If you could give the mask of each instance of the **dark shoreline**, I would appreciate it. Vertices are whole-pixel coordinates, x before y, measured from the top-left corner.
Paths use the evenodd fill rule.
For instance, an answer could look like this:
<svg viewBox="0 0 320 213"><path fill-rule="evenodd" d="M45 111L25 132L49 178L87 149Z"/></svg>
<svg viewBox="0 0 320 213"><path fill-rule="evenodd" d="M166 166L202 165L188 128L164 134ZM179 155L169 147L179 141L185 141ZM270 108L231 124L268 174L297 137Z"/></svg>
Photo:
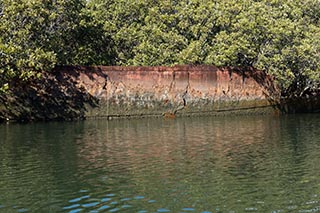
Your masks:
<svg viewBox="0 0 320 213"><path fill-rule="evenodd" d="M51 72L44 72L41 79L31 79L27 82L12 82L11 89L7 94L0 95L0 121L14 121L18 122L41 121L47 121L80 120L88 118L104 118L108 119L117 118L142 117L178 117L185 116L241 114L260 114L314 112L320 112L320 100L317 96L298 98L290 100L280 99L280 94L270 77L260 71L249 68L236 68L228 67L220 68L213 66L186 66L162 67L107 67L99 66L95 67L67 66L58 67Z"/></svg>

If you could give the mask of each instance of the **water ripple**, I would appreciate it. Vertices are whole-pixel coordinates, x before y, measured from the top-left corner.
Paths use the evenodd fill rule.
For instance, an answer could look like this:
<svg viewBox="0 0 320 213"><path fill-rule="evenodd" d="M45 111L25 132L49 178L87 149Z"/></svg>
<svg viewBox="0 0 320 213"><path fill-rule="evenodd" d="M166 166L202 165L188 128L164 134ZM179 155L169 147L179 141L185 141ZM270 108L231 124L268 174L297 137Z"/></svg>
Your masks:
<svg viewBox="0 0 320 213"><path fill-rule="evenodd" d="M0 175L1 201L0 210L10 212L24 211L33 212L77 212L81 211L86 212L112 211L117 212L200 212L204 213L215 212L235 212L239 211L252 212L319 212L320 161L318 151L320 147L320 115L303 115L299 116L267 117L269 116L220 118L214 117L188 118L169 121L160 120L102 121L91 121L71 123L19 125L0 127L1 142L0 151Z"/></svg>

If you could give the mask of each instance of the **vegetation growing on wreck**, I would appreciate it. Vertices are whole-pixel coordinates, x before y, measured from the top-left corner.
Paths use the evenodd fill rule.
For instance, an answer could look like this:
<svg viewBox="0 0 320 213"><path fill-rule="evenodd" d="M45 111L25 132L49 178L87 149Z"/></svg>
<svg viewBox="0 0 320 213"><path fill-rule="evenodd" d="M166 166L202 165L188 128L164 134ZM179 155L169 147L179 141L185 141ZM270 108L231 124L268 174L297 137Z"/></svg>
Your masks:
<svg viewBox="0 0 320 213"><path fill-rule="evenodd" d="M284 96L301 96L319 91L320 73L320 1L308 0L232 0L228 1L222 0L191 0L176 1L140 0L59 0L53 1L43 0L39 1L29 0L0 0L0 87L2 92L8 90L12 81L19 81L39 76L42 70L48 71L57 65L160 65L187 64L212 64L220 66L248 66L260 69L274 76L282 90Z"/></svg>

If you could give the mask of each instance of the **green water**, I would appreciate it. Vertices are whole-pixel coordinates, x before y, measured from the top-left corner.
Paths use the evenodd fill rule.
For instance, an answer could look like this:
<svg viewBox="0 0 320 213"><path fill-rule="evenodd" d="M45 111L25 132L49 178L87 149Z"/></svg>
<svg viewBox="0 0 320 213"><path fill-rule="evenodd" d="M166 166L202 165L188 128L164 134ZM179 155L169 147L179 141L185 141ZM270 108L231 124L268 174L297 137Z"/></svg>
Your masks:
<svg viewBox="0 0 320 213"><path fill-rule="evenodd" d="M0 125L0 212L140 212L223 212L227 213L244 212L320 212L320 114L275 117L271 116L235 117L215 117L181 118L175 120L149 119L102 121L91 121L63 123L9 124Z"/></svg>

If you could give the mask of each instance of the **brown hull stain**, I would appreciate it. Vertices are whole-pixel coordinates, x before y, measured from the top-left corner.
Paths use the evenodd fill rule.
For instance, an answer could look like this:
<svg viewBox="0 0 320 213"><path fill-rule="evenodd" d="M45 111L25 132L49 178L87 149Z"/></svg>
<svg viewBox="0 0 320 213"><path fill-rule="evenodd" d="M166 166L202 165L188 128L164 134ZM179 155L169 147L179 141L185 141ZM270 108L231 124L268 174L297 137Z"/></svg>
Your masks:
<svg viewBox="0 0 320 213"><path fill-rule="evenodd" d="M10 97L0 97L5 103L0 104L0 119L28 120L58 120L90 118L134 117L161 116L171 119L180 116L216 114L225 114L229 112L233 114L273 113L279 98L279 93L271 78L263 72L252 68L241 68L225 67L221 68L207 65L196 66L180 65L171 67L160 66L156 67L137 67L103 66L90 67L76 66L64 66L58 67L51 73L46 72L43 79L34 79L27 83L15 85Z"/></svg>

